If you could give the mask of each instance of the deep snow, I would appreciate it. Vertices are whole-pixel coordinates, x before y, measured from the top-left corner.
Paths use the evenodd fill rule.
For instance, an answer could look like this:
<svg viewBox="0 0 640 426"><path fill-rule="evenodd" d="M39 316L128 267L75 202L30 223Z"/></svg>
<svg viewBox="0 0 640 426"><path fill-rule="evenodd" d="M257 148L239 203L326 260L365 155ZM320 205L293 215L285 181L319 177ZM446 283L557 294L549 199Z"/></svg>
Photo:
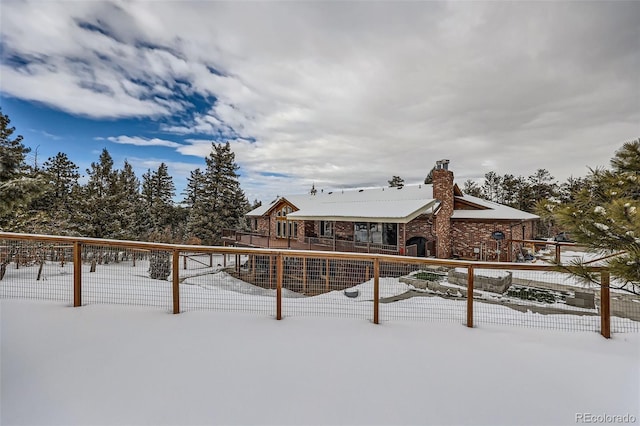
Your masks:
<svg viewBox="0 0 640 426"><path fill-rule="evenodd" d="M5 425L24 424L106 425L287 424L382 424L563 425L576 424L576 413L631 415L640 420L640 335L633 333L617 334L609 341L592 332L562 332L486 325L472 329L453 323L384 322L381 326L357 319L288 317L281 321L268 317L245 314L194 311L173 316L159 309L95 304L74 309L60 302L1 300L1 423Z"/></svg>
<svg viewBox="0 0 640 426"><path fill-rule="evenodd" d="M432 296L418 297L380 305L381 326L372 324L372 280L358 285L359 296L351 299L338 290L310 298L286 291L282 302L285 319L275 321L275 291L253 286L220 271L220 267L189 266L180 288L183 313L171 316L171 283L146 278L148 263L140 261L135 265L120 264L100 265L94 274L83 265L83 307L71 308L72 265L45 264L43 281L35 281L36 267L10 268L0 284L0 424L126 424L130 425L255 424L532 424L575 424L577 413L632 415L640 422L640 333L617 333L608 341L597 333L599 317L584 315L543 315L485 303L474 303L476 329L465 328L465 301ZM380 290L381 298L402 294L411 287L395 278L382 278ZM637 322L613 317L613 330L637 330ZM562 332L521 328L531 326L587 331ZM49 302L20 300L15 297L52 298L60 301ZM143 304L147 307L105 305L101 303ZM441 321L421 323L397 319ZM510 326L488 325L497 321Z"/></svg>

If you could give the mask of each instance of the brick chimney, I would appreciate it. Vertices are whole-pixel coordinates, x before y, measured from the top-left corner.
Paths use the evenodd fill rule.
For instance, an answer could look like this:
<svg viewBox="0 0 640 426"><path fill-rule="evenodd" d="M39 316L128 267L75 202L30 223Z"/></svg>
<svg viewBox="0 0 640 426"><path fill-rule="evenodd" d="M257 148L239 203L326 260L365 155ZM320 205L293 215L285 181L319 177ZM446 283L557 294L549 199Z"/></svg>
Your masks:
<svg viewBox="0 0 640 426"><path fill-rule="evenodd" d="M432 175L433 193L433 197L440 202L440 207L435 216L434 224L435 232L437 237L436 248L436 258L450 258L452 255L452 247L451 226L450 219L453 213L454 197L453 181L454 177L453 172L448 169L449 160L440 160L436 162L436 167Z"/></svg>

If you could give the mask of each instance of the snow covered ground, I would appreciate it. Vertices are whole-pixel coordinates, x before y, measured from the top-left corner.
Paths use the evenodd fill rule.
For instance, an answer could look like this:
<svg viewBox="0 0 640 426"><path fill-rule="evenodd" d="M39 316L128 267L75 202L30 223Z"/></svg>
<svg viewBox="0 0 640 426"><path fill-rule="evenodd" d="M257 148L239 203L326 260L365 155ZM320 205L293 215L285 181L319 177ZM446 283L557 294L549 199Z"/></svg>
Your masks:
<svg viewBox="0 0 640 426"><path fill-rule="evenodd" d="M638 329L638 323L624 318L612 318L613 339L606 340L598 334L599 316L563 305L563 314L538 314L533 308L541 303L524 301L522 311L489 302L474 304L475 329L466 328L466 299L441 297L432 293L380 305L381 325L373 325L373 280L357 285L358 297L348 298L341 290L310 297L283 290L283 321L275 321L275 290L253 286L222 271L223 259L215 257L211 268L207 258L189 260L187 270L180 270L181 315L169 315L172 304L170 282L148 279L148 262L99 264L94 274L83 264L83 307L71 309L73 266L45 263L41 280L36 280L37 266L9 268L0 284L0 424L133 425L255 424L488 424L576 425L576 415L629 415L640 421L640 333L622 333ZM380 278L380 298L400 295L413 288L395 278ZM563 274L553 273L538 278L567 281ZM565 329L573 332L533 329L524 327ZM27 300L23 298L54 300L49 302Z"/></svg>
<svg viewBox="0 0 640 426"><path fill-rule="evenodd" d="M72 309L67 303L3 299L0 303L1 329L0 424L7 425L63 424L68 425L238 425L261 424L296 425L306 424L433 425L574 425L578 415L632 416L640 422L640 333L624 333L607 340L592 332L565 332L484 325L470 330L459 323L435 323L391 321L377 325L358 319L315 317L289 317L281 321L252 314L193 311L174 316L155 308L95 304Z"/></svg>
<svg viewBox="0 0 640 426"><path fill-rule="evenodd" d="M208 256L189 258L186 270L180 269L180 311L209 310L251 313L275 317L276 304L275 290L258 287L233 277L224 271L222 256L214 256L210 268ZM130 261L97 266L96 272L89 272L90 265L82 265L83 296L83 305L102 303L157 307L167 311L172 309L172 283L148 278L149 261L138 260L134 267ZM596 309L579 308L560 303L544 303L504 296L486 292L479 292L486 303L474 302L474 324L497 324L582 331L599 331L601 322ZM73 265L47 262L43 268L41 281L36 280L38 266L8 267L4 279L0 281L0 298L26 298L56 300L71 303L73 299ZM349 298L341 291L334 291L309 298L284 288L282 306L284 316L320 316L356 318L373 320L373 279L354 286L359 292L358 297ZM466 322L466 300L462 298L445 298L432 292L403 300L380 304L380 317L381 321L408 320L420 320L462 323ZM513 271L514 278L521 277L536 281L579 286L570 275L556 272ZM414 288L396 278L380 277L380 298L386 298L402 294ZM640 322L612 316L612 332L640 331ZM507 272L479 269L475 271L484 275L503 275ZM630 305L640 311L640 302Z"/></svg>

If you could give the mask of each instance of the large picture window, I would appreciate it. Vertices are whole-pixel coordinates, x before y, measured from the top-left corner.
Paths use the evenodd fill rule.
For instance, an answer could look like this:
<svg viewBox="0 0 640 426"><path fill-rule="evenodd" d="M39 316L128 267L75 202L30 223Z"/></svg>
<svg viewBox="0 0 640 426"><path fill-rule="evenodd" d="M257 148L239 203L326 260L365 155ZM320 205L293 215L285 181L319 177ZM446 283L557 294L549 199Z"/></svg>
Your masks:
<svg viewBox="0 0 640 426"><path fill-rule="evenodd" d="M354 238L355 242L389 245L397 245L398 225L393 223L358 222L354 224Z"/></svg>

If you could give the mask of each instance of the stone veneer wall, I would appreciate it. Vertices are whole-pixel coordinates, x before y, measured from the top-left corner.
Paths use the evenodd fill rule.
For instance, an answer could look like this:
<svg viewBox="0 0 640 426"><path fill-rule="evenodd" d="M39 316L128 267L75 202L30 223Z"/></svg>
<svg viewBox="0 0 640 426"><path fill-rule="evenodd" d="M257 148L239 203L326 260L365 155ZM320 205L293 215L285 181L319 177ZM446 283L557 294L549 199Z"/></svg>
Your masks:
<svg viewBox="0 0 640 426"><path fill-rule="evenodd" d="M434 224L435 232L437 236L436 245L436 258L450 258L452 255L452 247L451 216L453 212L454 203L453 180L454 177L451 171L441 168L433 171L433 197L440 201L441 205L435 217Z"/></svg>

